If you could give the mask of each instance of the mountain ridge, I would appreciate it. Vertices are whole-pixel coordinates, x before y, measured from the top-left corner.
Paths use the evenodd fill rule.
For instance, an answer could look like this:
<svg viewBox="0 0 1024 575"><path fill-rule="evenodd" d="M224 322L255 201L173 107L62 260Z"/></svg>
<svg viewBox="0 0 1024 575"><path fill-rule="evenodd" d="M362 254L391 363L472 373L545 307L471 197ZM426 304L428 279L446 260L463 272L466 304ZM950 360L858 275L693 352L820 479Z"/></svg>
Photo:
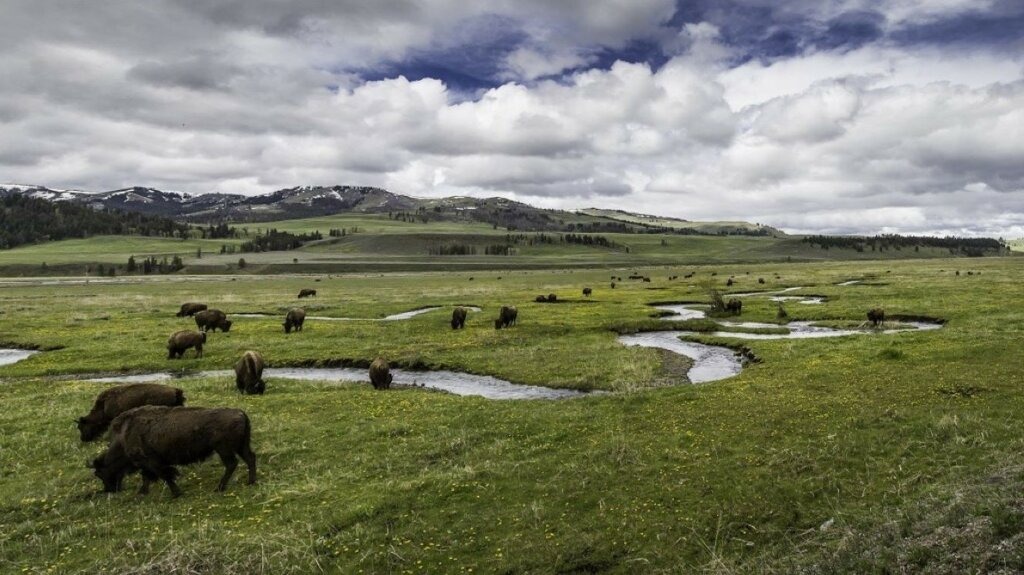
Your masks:
<svg viewBox="0 0 1024 575"><path fill-rule="evenodd" d="M712 235L785 235L781 230L745 222L693 222L621 211L595 209L568 211L540 208L502 197L477 198L464 196L437 198L418 198L394 193L379 187L338 185L330 186L297 186L255 196L222 193L190 194L137 186L99 192L57 189L39 185L0 184L0 195L20 194L53 202L71 202L87 205L95 209L112 209L163 217L195 223L258 222L327 216L344 213L383 214L416 221L463 220L482 222L511 230L600 232L660 230L670 233L690 233Z"/></svg>

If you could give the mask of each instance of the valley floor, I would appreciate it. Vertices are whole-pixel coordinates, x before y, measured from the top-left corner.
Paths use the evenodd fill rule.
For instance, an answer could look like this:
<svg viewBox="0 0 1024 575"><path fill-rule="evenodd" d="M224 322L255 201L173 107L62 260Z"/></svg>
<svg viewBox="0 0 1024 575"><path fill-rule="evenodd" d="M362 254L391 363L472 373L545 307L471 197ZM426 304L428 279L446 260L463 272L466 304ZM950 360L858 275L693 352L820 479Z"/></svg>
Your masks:
<svg viewBox="0 0 1024 575"><path fill-rule="evenodd" d="M39 354L0 369L0 565L10 572L370 573L907 572L1021 571L1024 567L1024 510L1018 495L1024 480L1024 351L1022 347L1024 258L751 264L533 271L131 278L110 283L20 279L0 281L0 347L39 347ZM577 399L500 401L408 388L377 392L367 385L314 383L269 378L266 396L238 396L231 376L176 379L192 406L240 406L252 419L260 482L251 488L235 479L224 494L212 492L222 468L215 460L182 469L182 498L172 500L162 486L138 497L136 476L124 492L107 496L84 463L103 449L100 443L80 444L74 423L105 385L85 380L98 374L227 369L245 349L259 349L272 366L362 365L381 354L400 367L452 370L559 388L609 391ZM760 360L730 379L699 385L686 384L679 361L656 350L621 346L617 334L660 327L651 302L706 301L708 285L734 293L798 287L792 294L824 296L822 305L784 302L790 320L860 323L868 309L947 320L942 330L811 340L736 341L724 336L698 336L702 342L747 345ZM231 314L270 314L236 319L230 332L211 334L203 359L166 360L167 335L195 324L173 315L184 301L202 301ZM301 333L285 335L277 318L298 304L315 316L379 318L425 306L443 307L402 321L313 321ZM745 297L742 320L776 323L777 304L764 297ZM519 325L498 332L491 323L501 305L519 306ZM478 305L464 330L452 331L447 322L452 305ZM535 296L556 292L561 304L534 303ZM296 300L299 288L317 288L316 299ZM651 283L627 280L634 273L651 277Z"/></svg>

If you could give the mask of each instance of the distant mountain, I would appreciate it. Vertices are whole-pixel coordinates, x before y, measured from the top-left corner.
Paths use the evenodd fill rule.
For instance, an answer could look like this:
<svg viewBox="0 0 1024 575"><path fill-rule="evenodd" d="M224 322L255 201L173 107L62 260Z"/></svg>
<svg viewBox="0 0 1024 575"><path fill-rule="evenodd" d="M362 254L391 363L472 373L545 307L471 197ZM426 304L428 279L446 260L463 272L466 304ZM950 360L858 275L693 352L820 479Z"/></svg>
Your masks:
<svg viewBox="0 0 1024 575"><path fill-rule="evenodd" d="M95 193L73 190L60 190L31 185L0 184L0 197L15 194L56 202L70 202L87 205L96 209L114 209L186 221L208 223L231 222L256 222L325 216L341 213L385 213L405 221L469 221L489 224L497 228L521 231L625 232L661 232L710 235L734 234L751 235L785 235L773 228L742 222L696 222L609 210L590 209L579 212L544 209L500 197L485 198L455 197L424 199L395 194L381 188L358 186L305 186L283 189L269 194L250 196L217 193L192 195L143 187L134 187Z"/></svg>

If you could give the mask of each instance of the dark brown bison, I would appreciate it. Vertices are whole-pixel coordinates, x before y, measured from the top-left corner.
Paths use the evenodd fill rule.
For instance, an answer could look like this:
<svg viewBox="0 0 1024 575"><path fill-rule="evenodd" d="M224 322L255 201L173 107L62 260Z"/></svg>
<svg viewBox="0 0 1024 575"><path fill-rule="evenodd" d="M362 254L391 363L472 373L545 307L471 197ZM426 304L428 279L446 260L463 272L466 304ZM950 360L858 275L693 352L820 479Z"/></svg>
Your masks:
<svg viewBox="0 0 1024 575"><path fill-rule="evenodd" d="M727 286L731 286L734 284L734 280L731 278L729 278L726 283Z"/></svg>
<svg viewBox="0 0 1024 575"><path fill-rule="evenodd" d="M557 302L557 295L553 293L549 293L546 299L548 303L553 303Z"/></svg>
<svg viewBox="0 0 1024 575"><path fill-rule="evenodd" d="M229 332L233 322L228 320L225 313L216 309L209 309L196 313L194 319L196 324L199 329L203 331L215 331L220 328L223 332Z"/></svg>
<svg viewBox="0 0 1024 575"><path fill-rule="evenodd" d="M205 332L200 332L187 330L183 330L174 333L170 337L167 344L167 348L169 353L168 359L182 358L185 351L190 348L195 348L197 358L202 357L203 349L203 344L205 344L207 337Z"/></svg>
<svg viewBox="0 0 1024 575"><path fill-rule="evenodd" d="M219 408L144 406L122 413L112 423L111 439L108 449L90 463L95 475L102 481L106 492L119 492L124 476L140 470L143 480L139 493L146 494L152 481L163 480L176 498L182 493L174 481L178 474L174 466L201 462L216 451L226 469L216 490L223 491L237 467L236 455L241 456L248 468L248 484L256 482L256 458L250 446L251 428L249 419L245 412L237 409Z"/></svg>
<svg viewBox="0 0 1024 575"><path fill-rule="evenodd" d="M615 289L616 285L615 281L610 283L610 288L613 289Z"/></svg>
<svg viewBox="0 0 1024 575"><path fill-rule="evenodd" d="M90 412L86 416L76 419L82 442L87 442L96 439L107 429L114 418L127 410L146 405L182 406L185 400L182 389L153 383L139 383L119 385L106 389L98 395Z"/></svg>
<svg viewBox="0 0 1024 575"><path fill-rule="evenodd" d="M876 327L884 321L885 317L885 313L883 309L879 308L875 308L867 311L867 317L870 322Z"/></svg>
<svg viewBox="0 0 1024 575"><path fill-rule="evenodd" d="M538 295L535 299L535 302L540 303L545 303L548 301L546 296L542 295Z"/></svg>
<svg viewBox="0 0 1024 575"><path fill-rule="evenodd" d="M758 283L761 284L765 284L765 281L763 277L759 278L758 279Z"/></svg>
<svg viewBox="0 0 1024 575"><path fill-rule="evenodd" d="M642 277L642 282L645 283L650 283L651 281L652 280L648 277L644 277L643 279Z"/></svg>
<svg viewBox="0 0 1024 575"><path fill-rule="evenodd" d="M742 308L742 300L735 298L730 298L725 305L725 310L730 313L736 315L741 314Z"/></svg>
<svg viewBox="0 0 1024 575"><path fill-rule="evenodd" d="M240 393L262 395L265 391L266 386L262 376L265 365L262 355L255 351L250 351L245 352L235 364L234 368L236 376L236 387Z"/></svg>
<svg viewBox="0 0 1024 575"><path fill-rule="evenodd" d="M205 304L199 303L185 303L181 305L179 312L175 316L180 317L192 316L199 312L207 309L209 307Z"/></svg>
<svg viewBox="0 0 1024 575"><path fill-rule="evenodd" d="M286 315L283 325L286 335L292 331L302 331L306 315L304 309L300 308L292 308Z"/></svg>
<svg viewBox="0 0 1024 575"><path fill-rule="evenodd" d="M375 389L389 389L393 379L388 363L384 358L379 357L370 364L369 372L370 382Z"/></svg>
<svg viewBox="0 0 1024 575"><path fill-rule="evenodd" d="M588 287L584 287L586 288L583 288L582 292L585 297L590 297L592 293L592 288Z"/></svg>
<svg viewBox="0 0 1024 575"><path fill-rule="evenodd" d="M451 325L452 329L460 329L464 328L465 323L467 315L467 310L462 307L457 307L452 311Z"/></svg>
<svg viewBox="0 0 1024 575"><path fill-rule="evenodd" d="M317 295L317 291L314 289L301 289L297 297L301 299L301 298L312 297Z"/></svg>
<svg viewBox="0 0 1024 575"><path fill-rule="evenodd" d="M514 306L502 306L499 313L499 317L495 321L495 325L496 329L508 328L516 324L518 309Z"/></svg>

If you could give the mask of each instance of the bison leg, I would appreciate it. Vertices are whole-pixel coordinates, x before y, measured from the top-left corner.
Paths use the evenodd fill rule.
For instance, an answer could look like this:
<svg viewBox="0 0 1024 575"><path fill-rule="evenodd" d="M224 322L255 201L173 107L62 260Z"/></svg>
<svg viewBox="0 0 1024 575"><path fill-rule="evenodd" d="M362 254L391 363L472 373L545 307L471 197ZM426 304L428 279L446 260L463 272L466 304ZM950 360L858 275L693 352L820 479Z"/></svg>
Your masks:
<svg viewBox="0 0 1024 575"><path fill-rule="evenodd" d="M152 471L145 468L141 470L142 482L138 492L139 495L145 495L149 493L149 489L152 482L158 480L159 476Z"/></svg>
<svg viewBox="0 0 1024 575"><path fill-rule="evenodd" d="M264 395L266 385L264 381L260 380L256 383L255 388L255 393L260 395Z"/></svg>
<svg viewBox="0 0 1024 575"><path fill-rule="evenodd" d="M203 349L202 345L198 345L195 349L196 349L196 358L201 358L203 354Z"/></svg>
<svg viewBox="0 0 1024 575"><path fill-rule="evenodd" d="M251 485L256 483L256 458L247 441L242 447L239 453L246 464L248 469L248 484Z"/></svg>
<svg viewBox="0 0 1024 575"><path fill-rule="evenodd" d="M224 474L218 486L217 491L224 491L237 466L237 459L232 451L227 451L223 452L219 451L218 453L225 468Z"/></svg>
<svg viewBox="0 0 1024 575"><path fill-rule="evenodd" d="M173 466L167 466L160 469L156 475L163 480L170 490L174 498L180 497L182 493L180 489L176 484L175 479L177 475L177 472Z"/></svg>

